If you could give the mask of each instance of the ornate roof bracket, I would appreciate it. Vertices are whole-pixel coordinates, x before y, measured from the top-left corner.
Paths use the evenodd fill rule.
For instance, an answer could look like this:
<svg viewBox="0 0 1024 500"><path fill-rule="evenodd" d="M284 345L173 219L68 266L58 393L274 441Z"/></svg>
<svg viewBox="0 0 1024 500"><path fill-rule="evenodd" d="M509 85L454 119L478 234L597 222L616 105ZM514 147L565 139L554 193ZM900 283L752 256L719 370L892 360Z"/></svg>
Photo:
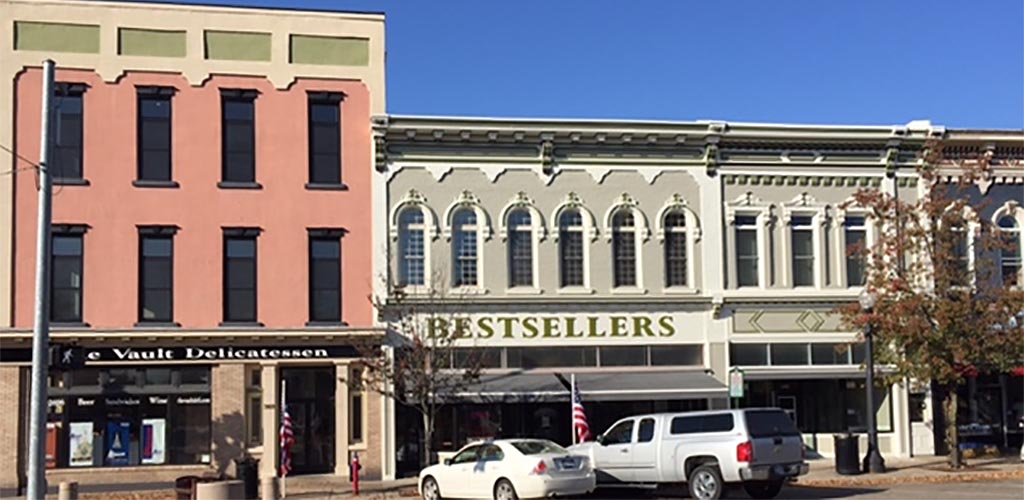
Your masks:
<svg viewBox="0 0 1024 500"><path fill-rule="evenodd" d="M890 141L887 147L884 159L886 176L888 178L894 178L898 167L897 163L899 158L900 150L900 145L899 141Z"/></svg>
<svg viewBox="0 0 1024 500"><path fill-rule="evenodd" d="M720 160L719 156L718 137L709 137L708 142L705 146L705 150L703 159L708 177L713 177L717 175Z"/></svg>

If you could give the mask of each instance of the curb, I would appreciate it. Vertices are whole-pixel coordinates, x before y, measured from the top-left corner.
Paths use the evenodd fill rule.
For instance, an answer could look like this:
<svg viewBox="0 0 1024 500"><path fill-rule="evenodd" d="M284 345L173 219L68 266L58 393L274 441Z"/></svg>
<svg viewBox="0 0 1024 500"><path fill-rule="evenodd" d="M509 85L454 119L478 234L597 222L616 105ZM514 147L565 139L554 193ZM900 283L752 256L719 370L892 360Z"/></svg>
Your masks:
<svg viewBox="0 0 1024 500"><path fill-rule="evenodd" d="M895 476L866 479L839 479L799 480L790 486L803 487L847 487L870 486L883 486L900 484L927 483L952 483L1015 479L1024 479L1024 468L1019 468L1015 470L995 472L968 472L906 476Z"/></svg>

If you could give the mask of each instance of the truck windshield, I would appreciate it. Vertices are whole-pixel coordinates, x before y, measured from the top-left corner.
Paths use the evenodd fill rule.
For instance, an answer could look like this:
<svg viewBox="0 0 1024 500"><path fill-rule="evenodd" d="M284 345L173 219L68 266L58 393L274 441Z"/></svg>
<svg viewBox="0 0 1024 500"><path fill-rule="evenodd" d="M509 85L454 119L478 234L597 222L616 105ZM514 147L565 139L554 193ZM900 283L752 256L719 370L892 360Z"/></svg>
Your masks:
<svg viewBox="0 0 1024 500"><path fill-rule="evenodd" d="M548 453L557 454L566 454L569 452L560 446L552 442L544 440L532 440L530 441L513 441L511 444L518 450L525 455L532 455Z"/></svg>
<svg viewBox="0 0 1024 500"><path fill-rule="evenodd" d="M757 438L762 437L785 436L800 436L800 432L796 427L791 419L782 411L765 410L763 411L746 411L745 415L748 431L751 437Z"/></svg>

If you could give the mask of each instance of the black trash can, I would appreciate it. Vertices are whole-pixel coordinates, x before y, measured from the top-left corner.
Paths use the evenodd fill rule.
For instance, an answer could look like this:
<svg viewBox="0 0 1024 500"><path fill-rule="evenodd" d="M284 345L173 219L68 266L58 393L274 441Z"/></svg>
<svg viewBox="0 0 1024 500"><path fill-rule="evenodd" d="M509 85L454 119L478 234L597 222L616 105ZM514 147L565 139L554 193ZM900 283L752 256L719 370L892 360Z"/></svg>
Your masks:
<svg viewBox="0 0 1024 500"><path fill-rule="evenodd" d="M243 482L244 499L248 500L258 500L258 488L259 484L258 471L258 460L251 457L244 458L235 460L236 470L236 479Z"/></svg>
<svg viewBox="0 0 1024 500"><path fill-rule="evenodd" d="M835 465L837 473L843 475L856 475L861 473L859 454L859 445L858 436L853 434L835 434L834 439Z"/></svg>

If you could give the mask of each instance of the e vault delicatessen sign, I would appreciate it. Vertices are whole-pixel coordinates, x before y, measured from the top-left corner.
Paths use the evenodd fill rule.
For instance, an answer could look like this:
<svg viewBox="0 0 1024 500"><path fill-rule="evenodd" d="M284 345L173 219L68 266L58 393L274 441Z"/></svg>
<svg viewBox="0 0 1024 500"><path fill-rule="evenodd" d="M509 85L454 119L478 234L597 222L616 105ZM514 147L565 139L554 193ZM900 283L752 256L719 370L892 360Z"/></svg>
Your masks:
<svg viewBox="0 0 1024 500"><path fill-rule="evenodd" d="M151 347L117 346L97 348L61 344L53 346L56 351L52 357L52 364L65 367L79 366L83 364L127 362L174 362L179 361L194 362L255 361L286 360L309 360L358 357L357 350L351 346L255 346L233 345L228 346L206 345L183 345ZM31 362L31 349L1 349L0 354L0 361L20 363Z"/></svg>

